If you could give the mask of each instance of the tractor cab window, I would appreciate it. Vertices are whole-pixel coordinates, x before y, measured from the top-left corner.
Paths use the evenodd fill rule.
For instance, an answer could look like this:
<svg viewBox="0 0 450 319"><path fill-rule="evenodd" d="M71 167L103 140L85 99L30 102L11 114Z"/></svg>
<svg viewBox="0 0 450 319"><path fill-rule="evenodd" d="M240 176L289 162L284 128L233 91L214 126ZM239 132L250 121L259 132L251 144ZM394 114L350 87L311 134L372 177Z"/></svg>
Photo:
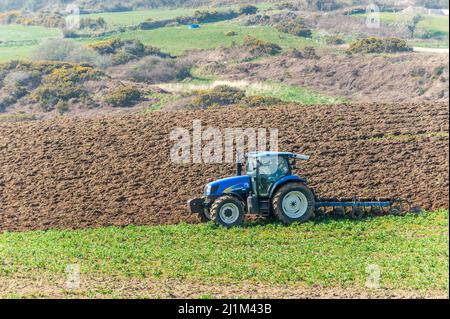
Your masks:
<svg viewBox="0 0 450 319"><path fill-rule="evenodd" d="M254 176L256 173L256 166L257 162L256 158L248 158L247 160L246 167L246 171L247 175L252 176Z"/></svg>
<svg viewBox="0 0 450 319"><path fill-rule="evenodd" d="M290 174L288 159L280 156L265 156L257 158L249 158L247 162L247 174L252 178L252 182L253 186L257 185L258 190L257 191L260 196L267 196L272 185L281 178L285 176Z"/></svg>

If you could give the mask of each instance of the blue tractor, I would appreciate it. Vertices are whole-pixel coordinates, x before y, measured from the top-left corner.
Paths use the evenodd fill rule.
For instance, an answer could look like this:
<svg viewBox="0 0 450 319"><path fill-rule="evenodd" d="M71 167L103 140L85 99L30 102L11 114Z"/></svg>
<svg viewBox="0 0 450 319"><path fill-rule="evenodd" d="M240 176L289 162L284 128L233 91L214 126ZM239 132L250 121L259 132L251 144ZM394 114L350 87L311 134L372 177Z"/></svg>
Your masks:
<svg viewBox="0 0 450 319"><path fill-rule="evenodd" d="M242 175L242 163L237 163L237 176L220 179L207 184L204 189L203 197L188 200L188 208L190 212L198 214L204 222L211 220L218 224L229 228L240 225L243 221L246 214L256 214L278 220L285 224L290 224L294 222L304 222L314 217L316 210L322 210L323 213L326 208L332 208L335 213L344 215L347 209L349 214L355 218L361 218L364 214L363 207L368 207L374 210L382 211L383 208L388 208L391 214L401 214L403 210L399 200L383 199L359 201L356 197L344 199L327 198L319 199L313 189L309 187L305 178L293 174L295 160L308 160L309 156L287 152L252 152L245 155L246 169L246 174Z"/></svg>

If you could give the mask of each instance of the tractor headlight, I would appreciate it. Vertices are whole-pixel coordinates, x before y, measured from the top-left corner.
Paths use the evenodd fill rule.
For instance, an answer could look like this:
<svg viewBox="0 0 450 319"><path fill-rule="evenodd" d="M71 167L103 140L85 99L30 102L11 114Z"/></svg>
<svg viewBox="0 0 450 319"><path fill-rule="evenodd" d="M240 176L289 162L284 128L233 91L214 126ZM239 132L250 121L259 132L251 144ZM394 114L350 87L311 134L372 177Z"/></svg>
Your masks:
<svg viewBox="0 0 450 319"><path fill-rule="evenodd" d="M204 193L207 197L208 194L209 196L211 192L211 184L210 186L209 184L205 186Z"/></svg>

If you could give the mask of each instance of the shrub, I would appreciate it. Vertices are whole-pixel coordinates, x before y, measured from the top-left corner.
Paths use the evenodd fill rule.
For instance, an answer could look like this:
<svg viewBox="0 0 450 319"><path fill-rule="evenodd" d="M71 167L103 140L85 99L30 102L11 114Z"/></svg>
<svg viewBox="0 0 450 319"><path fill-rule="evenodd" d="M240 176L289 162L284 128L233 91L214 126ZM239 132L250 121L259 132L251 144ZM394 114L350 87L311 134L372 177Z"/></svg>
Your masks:
<svg viewBox="0 0 450 319"><path fill-rule="evenodd" d="M31 98L40 105L44 111L52 111L60 101L66 102L73 98L81 98L86 96L86 92L81 84L87 80L98 79L104 74L88 66L79 65L65 63L67 64L56 65L51 71L43 80L41 85L32 93Z"/></svg>
<svg viewBox="0 0 450 319"><path fill-rule="evenodd" d="M279 99L273 97L253 96L248 96L250 97L245 97L241 100L239 104L240 106L249 107L271 107L271 106L283 104L284 102Z"/></svg>
<svg viewBox="0 0 450 319"><path fill-rule="evenodd" d="M349 53L388 53L403 52L412 51L412 48L408 46L405 40L397 38L382 38L370 37L356 40L351 42L349 47L347 51Z"/></svg>
<svg viewBox="0 0 450 319"><path fill-rule="evenodd" d="M12 96L6 95L8 96L0 97L0 112L2 112L9 106L15 103L17 101Z"/></svg>
<svg viewBox="0 0 450 319"><path fill-rule="evenodd" d="M32 57L33 60L56 61L64 61L78 63L89 63L101 66L105 63L99 54L90 48L86 47L79 43L74 41L62 39L53 39L45 41L33 52Z"/></svg>
<svg viewBox="0 0 450 319"><path fill-rule="evenodd" d="M81 36L77 31L68 29L64 29L63 32L63 37L66 38L72 39L81 37Z"/></svg>
<svg viewBox="0 0 450 319"><path fill-rule="evenodd" d="M130 66L126 66L129 68L124 72L125 77L133 80L152 84L184 79L190 76L190 65L186 62L173 59L165 59L158 57L147 57Z"/></svg>
<svg viewBox="0 0 450 319"><path fill-rule="evenodd" d="M205 109L203 108L222 106L234 105L240 102L245 96L245 92L236 88L230 87L231 86L221 85L223 86L218 86L210 90L200 91L196 92L197 96L193 100L190 106L193 108L198 108Z"/></svg>
<svg viewBox="0 0 450 319"><path fill-rule="evenodd" d="M54 28L63 27L65 23L64 16L60 13L56 12L42 11L31 13L25 11L21 12L17 11L11 11L0 15L0 22L6 24L10 24L14 23L29 26L44 26L50 28Z"/></svg>
<svg viewBox="0 0 450 319"><path fill-rule="evenodd" d="M299 19L291 20L286 20L282 22L281 22L277 25L277 29L281 32L287 33L298 36L303 37L309 38L312 37L312 33L311 29L307 28L304 24L302 20L298 18Z"/></svg>
<svg viewBox="0 0 450 319"><path fill-rule="evenodd" d="M225 32L225 36L236 36L237 34L237 32L233 31L227 31L229 32Z"/></svg>
<svg viewBox="0 0 450 319"><path fill-rule="evenodd" d="M177 20L176 19L172 20L161 20L155 21L151 19L147 19L146 21L142 22L139 24L139 28L142 30L150 30L160 28L166 26L167 26L172 23L177 22Z"/></svg>
<svg viewBox="0 0 450 319"><path fill-rule="evenodd" d="M56 105L56 109L59 114L63 114L70 110L67 102L62 100L60 100Z"/></svg>
<svg viewBox="0 0 450 319"><path fill-rule="evenodd" d="M241 5L239 9L239 13L242 15L252 15L257 13L258 12L258 8L252 5Z"/></svg>
<svg viewBox="0 0 450 319"><path fill-rule="evenodd" d="M287 56L295 58L299 58L312 59L318 58L314 47L310 46L306 46L303 50L300 50L296 48L289 49L287 52Z"/></svg>
<svg viewBox="0 0 450 319"><path fill-rule="evenodd" d="M162 52L157 48L149 46L145 46L143 43L138 40L130 40L112 39L110 40L100 41L89 45L90 48L94 50L99 54L103 56L107 56L112 65L118 65L123 64L132 60L146 56L152 55L162 57L170 57L170 55L166 53Z"/></svg>
<svg viewBox="0 0 450 319"><path fill-rule="evenodd" d="M107 40L96 42L92 44L87 45L97 52L102 55L112 54L116 53L116 50L120 49L124 44L123 40L117 39L110 39L112 40Z"/></svg>
<svg viewBox="0 0 450 319"><path fill-rule="evenodd" d="M107 26L107 24L105 20L101 17L100 17L96 19L92 18L81 18L80 21L80 29L85 29L94 30L105 29Z"/></svg>
<svg viewBox="0 0 450 319"><path fill-rule="evenodd" d="M105 102L110 105L114 107L130 107L137 103L141 98L141 93L137 87L130 85L125 86L120 86L110 91L105 98Z"/></svg>
<svg viewBox="0 0 450 319"><path fill-rule="evenodd" d="M205 11L197 10L194 14L192 22L185 23L185 24L189 24L193 22L204 23L218 22L219 21L228 20L236 18L239 14L236 12L231 10L227 11L222 11L220 12L215 10L211 11Z"/></svg>
<svg viewBox="0 0 450 319"><path fill-rule="evenodd" d="M287 56L294 58L303 58L303 54L299 49L295 48L290 48L286 53Z"/></svg>
<svg viewBox="0 0 450 319"><path fill-rule="evenodd" d="M243 46L249 49L252 54L261 55L265 54L270 55L275 55L281 52L281 47L277 44L264 41L250 36L246 36L244 39Z"/></svg>
<svg viewBox="0 0 450 319"><path fill-rule="evenodd" d="M276 3L275 6L276 9L281 10L297 11L299 9L298 7L293 4L295 3L288 2L284 2L282 3Z"/></svg>
<svg viewBox="0 0 450 319"><path fill-rule="evenodd" d="M335 35L331 35L329 36L325 36L325 43L328 45L341 45L345 43L344 39L342 37Z"/></svg>
<svg viewBox="0 0 450 319"><path fill-rule="evenodd" d="M304 58L309 59L314 59L318 57L316 53L315 48L311 46L307 46L303 49L302 53Z"/></svg>

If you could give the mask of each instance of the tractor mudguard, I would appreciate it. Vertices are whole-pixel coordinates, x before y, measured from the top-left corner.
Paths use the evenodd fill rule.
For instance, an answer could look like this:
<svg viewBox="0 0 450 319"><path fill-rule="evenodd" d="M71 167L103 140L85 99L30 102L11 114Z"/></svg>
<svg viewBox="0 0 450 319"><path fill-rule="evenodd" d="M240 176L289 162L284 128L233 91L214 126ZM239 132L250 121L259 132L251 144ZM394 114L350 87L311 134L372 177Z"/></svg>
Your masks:
<svg viewBox="0 0 450 319"><path fill-rule="evenodd" d="M272 198L272 196L277 188L282 185L289 182L298 182L306 184L307 182L307 180L301 177L294 175L289 175L280 179L273 184L269 192L269 198Z"/></svg>

